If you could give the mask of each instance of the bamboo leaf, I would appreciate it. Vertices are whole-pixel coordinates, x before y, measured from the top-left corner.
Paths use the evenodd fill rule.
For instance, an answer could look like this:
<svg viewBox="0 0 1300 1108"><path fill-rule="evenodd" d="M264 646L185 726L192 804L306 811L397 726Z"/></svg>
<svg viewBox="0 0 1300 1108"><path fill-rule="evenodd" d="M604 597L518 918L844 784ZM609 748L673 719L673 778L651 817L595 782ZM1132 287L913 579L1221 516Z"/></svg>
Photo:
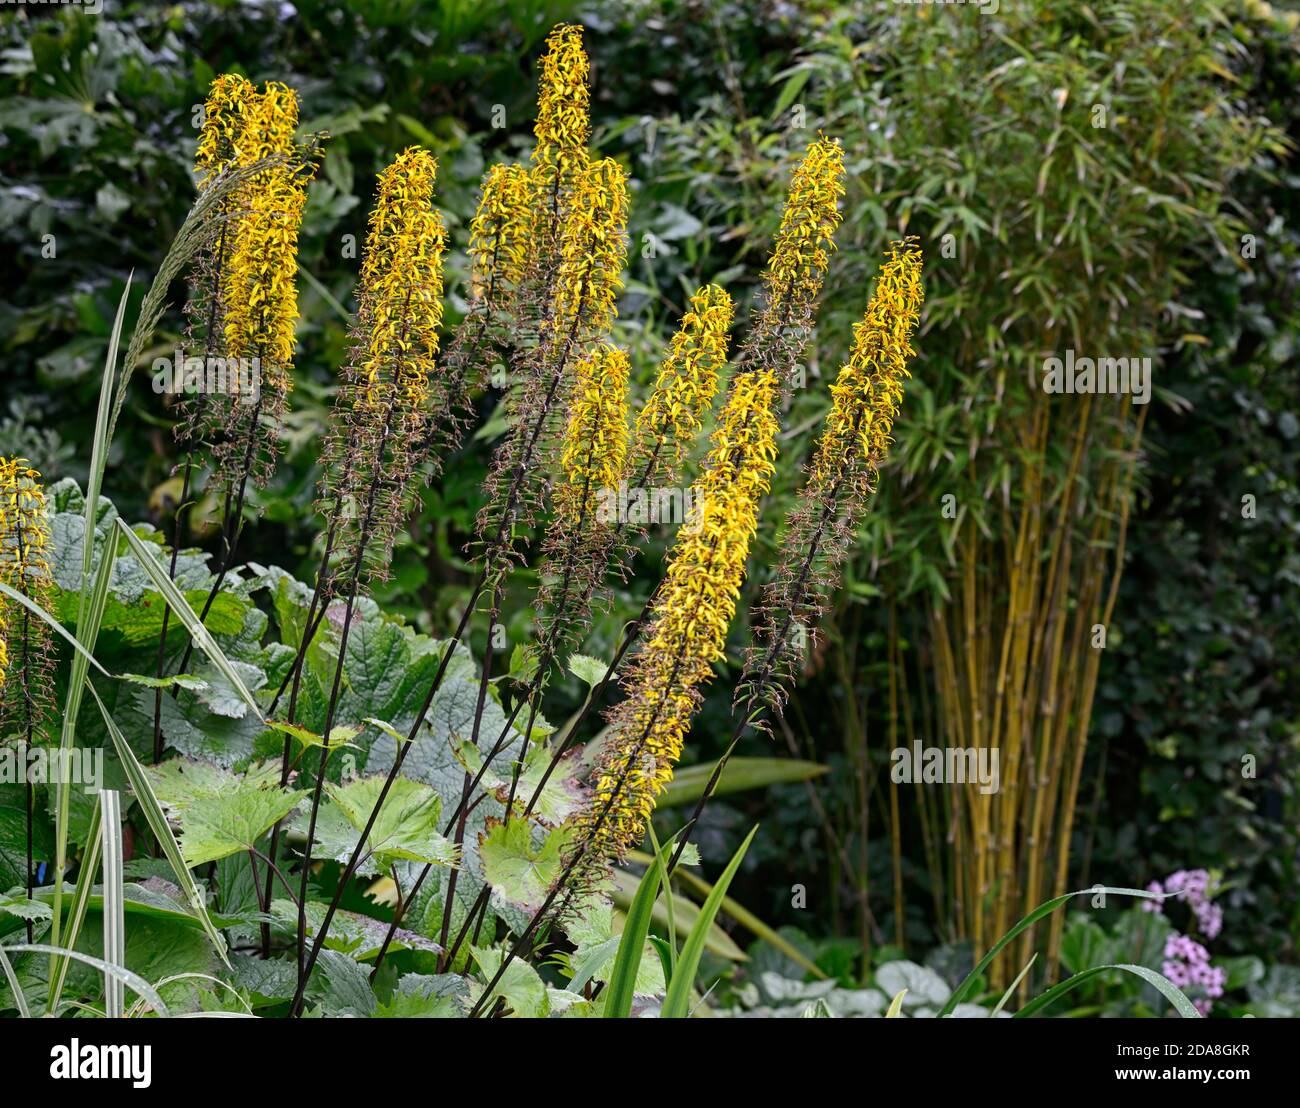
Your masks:
<svg viewBox="0 0 1300 1108"><path fill-rule="evenodd" d="M829 767L815 762L783 758L731 758L723 771L713 794L715 796L811 779L829 772ZM667 808L695 802L702 795L714 770L711 762L678 770L657 801L656 808Z"/></svg>

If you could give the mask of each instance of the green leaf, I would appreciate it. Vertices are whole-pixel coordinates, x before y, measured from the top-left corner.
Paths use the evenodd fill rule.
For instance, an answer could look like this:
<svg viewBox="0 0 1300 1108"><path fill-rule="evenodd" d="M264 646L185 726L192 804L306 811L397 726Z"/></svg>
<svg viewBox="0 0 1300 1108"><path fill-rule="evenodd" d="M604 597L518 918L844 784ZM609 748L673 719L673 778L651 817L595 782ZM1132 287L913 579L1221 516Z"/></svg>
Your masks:
<svg viewBox="0 0 1300 1108"><path fill-rule="evenodd" d="M713 795L721 795L811 779L828 772L830 767L814 762L782 758L731 758L721 774ZM667 808L696 802L702 795L714 770L714 765L708 763L678 769L656 803L656 808Z"/></svg>
<svg viewBox="0 0 1300 1108"><path fill-rule="evenodd" d="M183 834L181 843L186 863L194 867L254 848L262 835L296 808L307 793L238 782L227 789L195 797L185 808L182 820Z"/></svg>
<svg viewBox="0 0 1300 1108"><path fill-rule="evenodd" d="M1119 887L1096 886L1092 888L1073 891L1051 899L1040 905L1019 921L990 948L956 989L936 1015L940 1018L950 1015L958 1004L966 1000L993 959L1018 935L1038 921L1077 896L1090 895L1097 893L1120 895L1159 900L1161 896L1148 891Z"/></svg>
<svg viewBox="0 0 1300 1108"><path fill-rule="evenodd" d="M1130 964L1118 963L1090 968L1060 982L1029 1002L1021 1009L1013 1014L1013 1018L1027 1017L1035 1014L1053 1003L1062 996L1097 976L1111 970L1121 970L1135 975L1154 987L1169 1000L1182 1018L1200 1019L1201 1015L1184 993L1165 976L1147 967Z"/></svg>
<svg viewBox="0 0 1300 1108"><path fill-rule="evenodd" d="M491 1011L498 998L504 998L513 1016L523 1018L536 1018L548 1016L550 1008L549 998L545 984L534 968L522 959L515 959L507 967L494 989L489 1000L481 1005L480 1010L485 1014ZM506 954L498 949L482 949L471 946L471 953L486 981L471 992L475 1003L486 991L486 982L495 976Z"/></svg>
<svg viewBox="0 0 1300 1108"><path fill-rule="evenodd" d="M727 890L758 830L757 824L739 847L708 897L699 916L687 937L673 979L669 984L661 1012L661 1018L685 1018L689 1013L690 998L709 928L715 919Z"/></svg>
<svg viewBox="0 0 1300 1108"><path fill-rule="evenodd" d="M538 845L534 843L535 832L531 824L518 819L508 822L489 820L484 834L478 836L479 853L485 878L491 886L496 899L531 914L539 911L550 889L559 878L563 865L565 849L572 836L572 827L562 827L549 831Z"/></svg>
<svg viewBox="0 0 1300 1108"><path fill-rule="evenodd" d="M403 777L394 779L359 859L356 872L362 875L384 873L397 861L415 861L450 867L457 863L455 845L438 831L441 801L435 789ZM313 849L313 856L345 861L351 857L361 833L377 803L386 779L383 775L372 775L344 785L324 784L331 800L318 813L316 839L320 849Z"/></svg>
<svg viewBox="0 0 1300 1108"><path fill-rule="evenodd" d="M583 791L573 769L580 751L576 748L562 757L546 781L529 817L548 827L555 827L565 822L582 807ZM544 742L533 742L528 748L515 790L515 814L521 816L551 764L553 752ZM503 805L508 799L510 791L509 773L498 774L493 763L480 777L480 787L493 794ZM466 740L456 745L456 755L472 775L477 775L483 764L483 753Z"/></svg>
<svg viewBox="0 0 1300 1108"><path fill-rule="evenodd" d="M574 654L568 660L568 667L571 672L590 687L594 689L608 675L609 668L606 663L596 658L581 654Z"/></svg>
<svg viewBox="0 0 1300 1108"><path fill-rule="evenodd" d="M629 907L613 971L610 978L604 1013L606 1018L626 1018L630 1016L638 973L649 931L653 907L658 895L664 872L664 852L675 843L675 837L656 853L655 864L648 866Z"/></svg>

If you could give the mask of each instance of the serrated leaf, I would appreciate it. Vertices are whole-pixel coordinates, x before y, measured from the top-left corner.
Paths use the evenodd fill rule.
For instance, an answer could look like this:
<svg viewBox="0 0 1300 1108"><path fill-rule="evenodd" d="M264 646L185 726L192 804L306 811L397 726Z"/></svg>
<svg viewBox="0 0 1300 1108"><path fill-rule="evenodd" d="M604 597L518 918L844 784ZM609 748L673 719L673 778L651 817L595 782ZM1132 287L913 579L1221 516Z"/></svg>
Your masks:
<svg viewBox="0 0 1300 1108"><path fill-rule="evenodd" d="M479 853L485 878L492 887L494 898L529 913L538 911L562 870L564 850L572 836L572 827L557 828L547 833L539 844L534 844L534 828L523 820L512 820L508 823L491 819L484 834L479 836Z"/></svg>
<svg viewBox="0 0 1300 1108"><path fill-rule="evenodd" d="M567 666L571 672L593 689L598 686L608 673L608 665L597 658L581 654L574 654L568 660Z"/></svg>
<svg viewBox="0 0 1300 1108"><path fill-rule="evenodd" d="M442 802L434 788L403 777L394 779L359 859L356 872L363 876L384 873L397 861L416 861L454 867L458 858L454 844L440 833L438 823ZM374 775L343 785L325 784L331 802L321 808L317 821L316 838L320 850L313 849L313 856L343 861L350 858L385 785L385 776Z"/></svg>

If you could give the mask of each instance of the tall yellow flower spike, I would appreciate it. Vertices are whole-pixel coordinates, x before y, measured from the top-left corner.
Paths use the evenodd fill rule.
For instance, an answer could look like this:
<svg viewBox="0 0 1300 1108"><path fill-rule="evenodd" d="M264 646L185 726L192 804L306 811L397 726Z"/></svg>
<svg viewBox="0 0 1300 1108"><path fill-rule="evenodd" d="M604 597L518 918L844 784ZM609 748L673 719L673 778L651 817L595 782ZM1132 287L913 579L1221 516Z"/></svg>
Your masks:
<svg viewBox="0 0 1300 1108"><path fill-rule="evenodd" d="M341 571L350 570L359 554L369 577L386 576L394 539L409 513L412 475L427 454L433 408L446 404L445 383L436 374L443 310L445 227L432 203L438 163L428 151L414 146L402 152L379 176L376 203L372 210L357 293L358 311L351 354L333 410L323 458L324 475L318 507L329 519Z"/></svg>
<svg viewBox="0 0 1300 1108"><path fill-rule="evenodd" d="M917 325L923 295L921 281L922 264L920 248L911 239L893 243L881 269L874 295L862 320L853 327L854 342L849 357L831 388L832 404L812 467L811 482L827 484L842 472L847 453L858 450L874 469L892 441L891 432L902 398L904 381L909 378L908 361L915 353L910 342Z"/></svg>
<svg viewBox="0 0 1300 1108"><path fill-rule="evenodd" d="M52 576L49 561L50 532L40 474L19 458L0 459L0 581L47 611L51 605ZM49 713L51 698L51 675L50 636L47 624L23 608L15 609L4 666L9 680L0 701L0 733L16 732L28 738Z"/></svg>
<svg viewBox="0 0 1300 1108"><path fill-rule="evenodd" d="M628 417L627 390L629 371L628 357L621 349L602 343L575 367L576 383L561 456L561 467L565 480L557 493L557 512L589 524L595 517L594 505L600 493L617 485L623 470L628 440Z"/></svg>
<svg viewBox="0 0 1300 1108"><path fill-rule="evenodd" d="M236 160L246 166L275 155L285 159L259 172L251 183L236 248L231 258L227 282L226 340L229 357L262 358L263 384L289 388L288 372L292 364L294 329L297 318L297 241L306 199L306 185L312 169L288 164L294 157L293 135L298 121L297 93L281 83L269 82L253 107L245 116L245 124L236 141Z"/></svg>
<svg viewBox="0 0 1300 1108"><path fill-rule="evenodd" d="M902 396L923 296L921 251L913 238L892 244L864 318L855 326L852 350L830 390L833 399L804 482L787 517L778 560L753 614L754 636L734 698L745 716L760 702L778 710L784 701L785 685L816 641L822 615L856 537L858 523L875 489L878 467L887 452Z"/></svg>
<svg viewBox="0 0 1300 1108"><path fill-rule="evenodd" d="M562 202L564 192L585 166L590 135L590 64L584 48L581 26L560 24L547 38L547 52L542 59L535 130L536 145L533 154L532 180L540 210L554 216Z"/></svg>
<svg viewBox="0 0 1300 1108"><path fill-rule="evenodd" d="M204 117L196 150L195 172L200 190L207 185L211 177L222 169L235 157L237 140L243 131L245 115L259 97L254 87L245 77L232 73L218 76L212 83L204 106Z"/></svg>
<svg viewBox="0 0 1300 1108"><path fill-rule="evenodd" d="M677 482L683 461L703 426L703 419L718 388L718 374L726 363L734 305L729 295L717 285L706 285L696 291L661 364L649 397L637 417L633 434L634 449L629 457L627 477L637 488Z"/></svg>
<svg viewBox="0 0 1300 1108"><path fill-rule="evenodd" d="M399 407L405 412L417 413L425 406L439 346L439 334L443 313L443 260L447 238L441 215L431 206L438 163L429 152L416 146L403 151L379 176L378 198L372 211L358 294L360 322L367 335L368 348L361 368L367 381L365 403L379 405L387 388L395 387L405 396ZM392 366L391 380L384 379L385 366Z"/></svg>
<svg viewBox="0 0 1300 1108"><path fill-rule="evenodd" d="M491 167L484 179L479 205L471 222L468 252L473 263L471 285L473 296L492 298L498 291L515 289L523 279L528 253L531 224L527 172L522 166L497 164Z"/></svg>
<svg viewBox="0 0 1300 1108"><path fill-rule="evenodd" d="M564 341L580 337L582 331L598 336L608 331L616 316L615 300L623 285L622 275L627 253L626 228L629 207L626 172L614 159L602 159L587 166L579 176L573 208L565 224L553 294L553 316L550 322L552 337Z"/></svg>
<svg viewBox="0 0 1300 1108"><path fill-rule="evenodd" d="M597 873L639 843L656 799L671 779L704 684L712 677L712 665L724 657L726 639L743 580L750 544L757 528L760 500L767 491L775 468L777 421L773 410L781 388L773 370L738 373L733 379L705 468L695 488L697 518L682 528L672 550L645 641L627 677L628 696L611 713L611 733L601 753L588 806L579 818L577 843L585 845L584 872Z"/></svg>
<svg viewBox="0 0 1300 1108"><path fill-rule="evenodd" d="M843 181L843 150L837 142L820 136L809 147L792 175L780 226L763 280L766 293L764 305L755 325L749 348L762 362L772 361L787 327L805 328L810 324L814 305L825 278L834 244L832 238L841 221L838 205L845 192Z"/></svg>

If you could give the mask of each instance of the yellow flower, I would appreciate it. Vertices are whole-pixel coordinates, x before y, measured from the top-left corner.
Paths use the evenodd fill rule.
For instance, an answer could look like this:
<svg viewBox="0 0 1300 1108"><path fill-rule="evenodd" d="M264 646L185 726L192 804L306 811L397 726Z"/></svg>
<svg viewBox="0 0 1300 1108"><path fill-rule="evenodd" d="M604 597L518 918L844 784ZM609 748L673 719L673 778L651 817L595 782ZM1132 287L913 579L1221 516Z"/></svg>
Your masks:
<svg viewBox="0 0 1300 1108"><path fill-rule="evenodd" d="M792 176L780 225L765 275L766 303L755 330L770 333L787 326L805 324L827 273L834 234L841 220L838 204L844 194L843 175L843 151L838 142L820 137L808 146L804 157Z"/></svg>
<svg viewBox="0 0 1300 1108"><path fill-rule="evenodd" d="M656 798L671 779L704 684L712 677L712 665L725 656L726 639L743 580L750 544L757 528L760 500L769 488L775 467L777 424L774 409L780 386L773 370L736 373L722 411L705 468L694 490L697 518L680 529L653 611L648 633L626 679L628 694L611 715L611 730L595 770L591 800L579 821L579 843L586 843L584 859L601 868L639 843Z"/></svg>
<svg viewBox="0 0 1300 1108"><path fill-rule="evenodd" d="M531 223L527 170L516 164L491 166L484 180L479 204L470 226L469 254L473 263L471 286L474 297L491 297L503 287L512 290L518 286L524 276Z"/></svg>
<svg viewBox="0 0 1300 1108"><path fill-rule="evenodd" d="M727 361L733 303L729 295L716 284L698 288L659 368L652 392L637 417L633 437L635 447L629 459L628 478L639 487L677 481L685 457L699 432L718 385L718 374Z"/></svg>
<svg viewBox="0 0 1300 1108"><path fill-rule="evenodd" d="M357 290L358 309L355 341L332 414L323 460L324 473L319 508L329 516L341 567L350 569L359 551L370 576L385 576L394 538L409 513L412 475L425 455L434 396L446 387L436 374L443 309L443 262L447 237L441 216L432 205L438 163L427 151L413 146L403 152L380 174Z"/></svg>
<svg viewBox="0 0 1300 1108"><path fill-rule="evenodd" d="M429 394L429 379L435 368L443 310L443 260L446 238L442 217L431 205L438 163L430 153L416 146L403 151L380 175L377 200L369 220L369 231L358 290L359 319L368 343L361 369L367 383L365 403L377 406L390 385L405 395L404 408L412 413L421 411Z"/></svg>
<svg viewBox="0 0 1300 1108"><path fill-rule="evenodd" d="M211 84L204 108L204 118L196 150L195 171L200 189L235 156L236 141L243 128L245 115L257 98L255 87L241 75L231 73L218 76Z"/></svg>
<svg viewBox="0 0 1300 1108"><path fill-rule="evenodd" d="M590 131L590 64L583 45L581 26L559 25L548 35L547 52L542 59L535 133L536 140L531 177L540 211L555 214L562 202L563 194L586 165Z"/></svg>
<svg viewBox="0 0 1300 1108"><path fill-rule="evenodd" d="M285 85L269 81L264 92L245 116L245 124L236 141L236 159L240 165L250 165L273 155L283 158L259 172L251 183L227 277L225 330L228 357L261 359L262 387L289 389L297 308L297 244L311 168L290 164L294 157L293 134L297 124L298 109L296 93Z"/></svg>
<svg viewBox="0 0 1300 1108"><path fill-rule="evenodd" d="M19 458L0 459L0 581L47 611L51 606L52 576L49 561L50 534L44 493L39 474ZM0 703L0 734L17 733L29 738L49 712L52 692L49 626L22 606L13 610L13 622L7 650L0 648L0 683L5 683ZM4 621L0 617L0 642L4 635Z"/></svg>
<svg viewBox="0 0 1300 1108"><path fill-rule="evenodd" d="M622 474L627 445L627 389L629 366L628 357L621 349L602 343L575 367L576 383L561 455L561 467L565 479L557 495L557 511L566 516L591 522L595 514L593 507L601 491L615 488Z"/></svg>
<svg viewBox="0 0 1300 1108"><path fill-rule="evenodd" d="M887 451L903 392L903 382L911 376L906 365L915 352L909 344L918 322L923 294L921 280L922 263L920 249L913 238L891 244L887 260L881 267L875 293L862 320L853 326L854 340L850 355L831 388L832 404L812 467L811 482L827 485L843 470L847 454L857 449L873 470Z"/></svg>
<svg viewBox="0 0 1300 1108"><path fill-rule="evenodd" d="M602 335L610 329L616 315L615 300L623 285L622 275L627 253L626 231L628 200L626 173L614 159L603 159L587 166L579 176L574 203L564 228L553 292L553 313L550 325L552 338L565 342L580 338L584 330L590 335Z"/></svg>

